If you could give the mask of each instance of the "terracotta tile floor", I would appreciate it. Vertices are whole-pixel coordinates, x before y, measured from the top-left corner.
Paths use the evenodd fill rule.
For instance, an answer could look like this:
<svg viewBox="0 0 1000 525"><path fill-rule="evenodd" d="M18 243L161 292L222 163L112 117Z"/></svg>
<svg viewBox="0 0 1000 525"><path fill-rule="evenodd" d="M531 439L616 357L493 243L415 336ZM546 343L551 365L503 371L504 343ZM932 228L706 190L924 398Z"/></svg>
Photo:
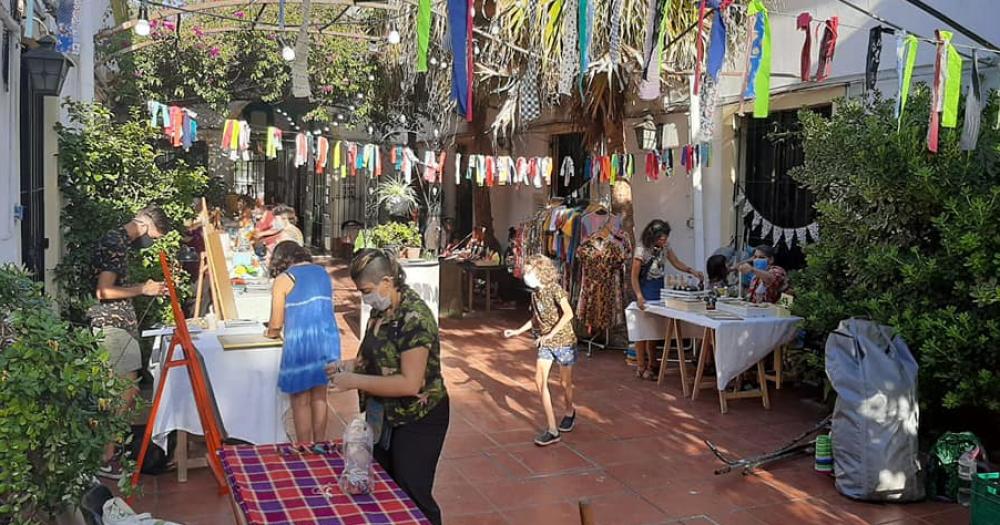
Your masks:
<svg viewBox="0 0 1000 525"><path fill-rule="evenodd" d="M736 455L764 452L813 425L824 414L786 389L773 394L771 411L765 411L757 400L731 401L729 415L720 415L716 398L707 394L695 402L682 398L677 376L669 376L665 387L633 378L619 352L597 352L590 358L582 356L575 373L579 425L558 444L541 450L530 443L543 420L533 383L534 353L527 339L507 340L500 337L501 329L518 326L527 313L508 310L473 314L461 320L442 320L442 358L451 398L451 426L437 475L435 491L448 525L539 525L579 524L577 502L582 498L590 499L598 525L680 524L697 525L883 524L916 525L968 523L968 512L959 506L934 503L887 505L855 503L837 494L830 479L813 473L809 457L779 464L750 477L712 475L719 464L701 442L707 438ZM145 495L135 503L138 510L190 525L233 523L228 498L217 495L213 480L206 469L198 469L184 485L177 482L174 473L144 478ZM349 354L356 346L358 295L340 290L337 303L338 315L345 329L344 348ZM356 411L354 394L331 394L331 405L337 416L331 432L337 436ZM561 390L553 379L553 398L561 404ZM349 284L341 271L338 280L343 286Z"/></svg>

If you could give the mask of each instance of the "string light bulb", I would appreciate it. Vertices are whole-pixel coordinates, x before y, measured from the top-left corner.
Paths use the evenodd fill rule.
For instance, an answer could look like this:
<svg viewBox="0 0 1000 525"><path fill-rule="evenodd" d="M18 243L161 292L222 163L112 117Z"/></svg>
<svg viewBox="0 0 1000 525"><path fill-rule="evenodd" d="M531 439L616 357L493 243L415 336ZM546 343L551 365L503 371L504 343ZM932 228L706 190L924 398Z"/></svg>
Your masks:
<svg viewBox="0 0 1000 525"><path fill-rule="evenodd" d="M296 56L294 49L288 45L284 45L282 49L282 58L287 62L291 62L295 60Z"/></svg>
<svg viewBox="0 0 1000 525"><path fill-rule="evenodd" d="M387 38L388 42L392 45L396 45L400 43L401 38L399 32L394 29L388 33Z"/></svg>
<svg viewBox="0 0 1000 525"><path fill-rule="evenodd" d="M150 34L151 30L149 22L146 20L141 18L137 20L137 21L134 27L134 33L138 36L146 37Z"/></svg>

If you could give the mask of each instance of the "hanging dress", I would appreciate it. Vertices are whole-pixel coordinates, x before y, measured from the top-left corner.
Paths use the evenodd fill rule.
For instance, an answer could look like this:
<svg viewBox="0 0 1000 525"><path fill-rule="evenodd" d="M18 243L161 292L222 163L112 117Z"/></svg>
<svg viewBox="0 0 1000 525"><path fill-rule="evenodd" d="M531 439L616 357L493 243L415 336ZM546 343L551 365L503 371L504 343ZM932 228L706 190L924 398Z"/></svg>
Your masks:
<svg viewBox="0 0 1000 525"><path fill-rule="evenodd" d="M284 328L284 344L279 372L278 385L281 391L290 394L300 393L328 383L325 367L328 362L340 360L340 349L339 332L334 315L333 302L333 290L330 278L325 269L317 264L304 264L290 267L286 273L294 282L293 288L286 298Z"/></svg>

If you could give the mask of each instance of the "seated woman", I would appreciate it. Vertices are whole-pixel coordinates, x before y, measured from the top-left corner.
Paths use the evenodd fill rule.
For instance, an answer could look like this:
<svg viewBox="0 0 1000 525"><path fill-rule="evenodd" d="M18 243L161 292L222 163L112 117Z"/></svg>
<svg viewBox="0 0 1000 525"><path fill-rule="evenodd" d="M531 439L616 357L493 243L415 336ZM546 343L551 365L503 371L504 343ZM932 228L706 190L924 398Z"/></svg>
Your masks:
<svg viewBox="0 0 1000 525"><path fill-rule="evenodd" d="M714 255L709 257L706 263L706 269L708 281L707 289L712 290L723 288L727 288L730 284L730 275L733 270L729 267L727 257L723 255Z"/></svg>
<svg viewBox="0 0 1000 525"><path fill-rule="evenodd" d="M777 303L781 296L788 288L788 279L787 272L782 268L774 264L775 249L771 246L761 245L755 249L752 263L742 263L739 269L742 274L748 274L753 276L749 290L749 300L754 303Z"/></svg>
<svg viewBox="0 0 1000 525"><path fill-rule="evenodd" d="M441 511L432 494L436 469L449 424L449 401L441 370L438 326L431 310L413 289L405 284L405 274L393 254L382 250L364 249L355 256L350 266L351 277L362 296L362 301L371 307L372 311L356 360L340 361L327 365L327 373L335 390L359 390L360 407L376 430L374 456L405 493L410 496L432 524L441 524Z"/></svg>

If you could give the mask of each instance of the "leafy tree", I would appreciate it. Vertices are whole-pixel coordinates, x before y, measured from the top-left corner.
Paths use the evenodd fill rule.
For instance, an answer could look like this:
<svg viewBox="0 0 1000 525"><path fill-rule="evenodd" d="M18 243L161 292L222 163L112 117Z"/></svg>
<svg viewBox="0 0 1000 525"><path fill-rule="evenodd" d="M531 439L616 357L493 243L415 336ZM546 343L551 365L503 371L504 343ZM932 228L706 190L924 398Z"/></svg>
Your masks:
<svg viewBox="0 0 1000 525"><path fill-rule="evenodd" d="M107 353L99 349L95 337L86 329L74 328L59 318L49 301L42 293L42 287L25 272L11 265L0 266L0 523L39 524L52 522L52 517L73 506L88 487L102 460L105 444L126 435L134 408L123 405L122 393L132 385L115 375Z"/></svg>
<svg viewBox="0 0 1000 525"><path fill-rule="evenodd" d="M115 122L109 110L102 105L71 102L67 104L70 125L57 128L60 141L60 187L63 199L61 218L66 254L56 270L62 300L72 319L82 323L86 309L94 302L95 277L92 266L92 257L98 240L107 232L128 222L138 210L150 205L159 205L177 227L195 216L193 203L211 188L211 180L203 168L190 168L180 161L168 169L160 166L164 154L153 146L160 133L142 116L123 123ZM148 279L163 279L157 255L160 249L176 254L181 241L181 234L173 230L133 261L129 276L136 284ZM158 320L170 310L158 303L147 317L148 321ZM149 299L140 299L139 314L147 308ZM174 274L183 279L183 273L179 268Z"/></svg>
<svg viewBox="0 0 1000 525"><path fill-rule="evenodd" d="M926 145L929 98L927 87L917 87L899 124L894 116L894 101L841 100L834 115L828 119L807 111L800 112L804 137L805 163L791 175L816 195L821 241L807 248L807 268L792 278L797 292L795 311L804 317L814 346L819 347L841 319L861 315L895 327L916 354L920 365L920 397L923 410L939 415L955 409L976 409L1000 412L1000 251L1000 131L985 123L993 120L998 111L996 97L983 113L984 123L976 150L967 152L960 149L961 122L956 129L941 129L940 153L929 154Z"/></svg>

